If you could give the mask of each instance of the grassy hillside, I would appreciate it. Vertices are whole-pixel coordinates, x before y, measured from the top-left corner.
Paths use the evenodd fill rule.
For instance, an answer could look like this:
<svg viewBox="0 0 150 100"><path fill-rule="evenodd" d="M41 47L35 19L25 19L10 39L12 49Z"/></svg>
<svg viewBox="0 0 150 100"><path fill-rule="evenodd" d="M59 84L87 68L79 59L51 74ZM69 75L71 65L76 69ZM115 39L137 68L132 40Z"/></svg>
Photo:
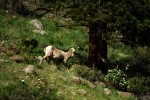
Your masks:
<svg viewBox="0 0 150 100"><path fill-rule="evenodd" d="M117 90L111 89L107 89L105 85L101 84L100 85L100 81L95 82L91 82L88 80L81 78L78 73L84 70L90 71L89 69L84 66L87 60L88 50L88 38L87 29L82 27L56 27L55 22L63 23L65 19L56 18L48 17L46 16L42 18L37 20L41 21L44 27L44 30L49 34L41 35L32 31L35 27L29 24L30 19L31 20L35 18L27 18L17 15L9 14L9 12L1 10L0 23L0 44L1 48L0 55L0 100L30 100L28 99L36 100L63 100L61 99L68 100L133 100L133 98L131 97L120 95ZM63 64L56 65L55 62L48 63L44 62L40 66L38 65L39 61L36 56L44 56L43 48L48 45L53 45L57 47L66 51L68 48L73 47L76 49L77 57L76 59L70 59L67 64L68 64L69 70L65 68ZM28 65L34 65L34 72L27 74L22 70ZM30 40L35 39L38 43L37 47L32 47L32 45L28 46L25 43L26 40ZM18 63L12 60L11 57L15 55L21 55L24 59L22 62ZM109 58L111 59L118 54L118 51L113 50L110 46L109 53ZM92 79L94 76L96 74L91 74ZM97 72L96 70L92 70L93 72ZM113 53L110 52L117 52ZM129 51L123 51L128 52Z"/></svg>

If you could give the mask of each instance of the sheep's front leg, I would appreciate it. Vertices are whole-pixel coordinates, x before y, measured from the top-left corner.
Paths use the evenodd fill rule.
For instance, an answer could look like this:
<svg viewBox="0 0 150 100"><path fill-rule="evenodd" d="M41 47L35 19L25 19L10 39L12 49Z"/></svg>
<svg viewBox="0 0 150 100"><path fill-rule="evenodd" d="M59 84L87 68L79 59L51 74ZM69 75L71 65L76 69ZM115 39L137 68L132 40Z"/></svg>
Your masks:
<svg viewBox="0 0 150 100"><path fill-rule="evenodd" d="M64 57L64 64L67 71L68 73L69 71L68 66L66 62L67 62L68 58L67 56L65 59Z"/></svg>
<svg viewBox="0 0 150 100"><path fill-rule="evenodd" d="M67 56L65 59L64 57L64 62L66 65L67 60L68 60Z"/></svg>
<svg viewBox="0 0 150 100"><path fill-rule="evenodd" d="M46 55L41 58L43 59L41 59L39 64L41 64L43 61L45 59L49 56Z"/></svg>

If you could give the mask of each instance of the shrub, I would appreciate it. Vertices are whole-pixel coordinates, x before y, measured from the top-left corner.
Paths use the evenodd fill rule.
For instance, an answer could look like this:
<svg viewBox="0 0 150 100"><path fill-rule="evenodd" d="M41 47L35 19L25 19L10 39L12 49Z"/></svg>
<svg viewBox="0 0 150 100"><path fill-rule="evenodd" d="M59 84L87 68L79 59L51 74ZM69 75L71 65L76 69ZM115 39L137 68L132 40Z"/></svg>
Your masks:
<svg viewBox="0 0 150 100"><path fill-rule="evenodd" d="M78 68L77 71L78 76L82 77L83 78L92 82L100 81L103 80L104 76L103 76L102 72L94 69L90 69L82 67L80 68Z"/></svg>
<svg viewBox="0 0 150 100"><path fill-rule="evenodd" d="M150 91L150 77L137 77L139 76L131 78L128 80L128 85L127 90L136 94L144 94Z"/></svg>
<svg viewBox="0 0 150 100"><path fill-rule="evenodd" d="M1 92L0 90L0 99L3 100L32 100L30 99L35 100L58 100L61 98L57 97L56 93L57 91L56 89L44 86L39 88L34 86L35 87L29 87L28 83L27 85L23 80L21 81L16 81L15 83L11 83L6 86L2 85L0 88Z"/></svg>
<svg viewBox="0 0 150 100"><path fill-rule="evenodd" d="M106 75L104 79L105 79L105 81L110 83L110 85L112 85L116 88L122 90L126 90L127 84L127 78L126 80L127 76L122 70L115 68L117 69L112 69L108 70L108 74Z"/></svg>

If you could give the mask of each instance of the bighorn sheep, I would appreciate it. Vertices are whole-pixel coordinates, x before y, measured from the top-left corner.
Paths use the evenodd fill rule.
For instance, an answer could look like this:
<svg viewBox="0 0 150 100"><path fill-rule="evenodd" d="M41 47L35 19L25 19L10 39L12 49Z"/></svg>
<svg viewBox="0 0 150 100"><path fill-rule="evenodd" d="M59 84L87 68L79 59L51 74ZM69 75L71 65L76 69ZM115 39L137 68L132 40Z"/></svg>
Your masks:
<svg viewBox="0 0 150 100"><path fill-rule="evenodd" d="M56 48L55 47L50 45L51 46L48 46L45 48L44 49L45 54L40 61L39 65L40 64L41 64L44 59L49 58L54 58L63 59L63 62L66 63L68 59L68 58L73 57L74 57L74 55L75 49L73 48L71 48L67 51L69 52L65 52Z"/></svg>

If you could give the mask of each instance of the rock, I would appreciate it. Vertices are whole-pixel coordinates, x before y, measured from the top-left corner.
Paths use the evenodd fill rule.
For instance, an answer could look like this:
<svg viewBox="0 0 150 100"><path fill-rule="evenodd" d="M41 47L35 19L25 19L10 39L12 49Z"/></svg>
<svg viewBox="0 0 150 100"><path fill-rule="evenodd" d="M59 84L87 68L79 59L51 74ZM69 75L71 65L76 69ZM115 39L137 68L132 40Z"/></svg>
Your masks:
<svg viewBox="0 0 150 100"><path fill-rule="evenodd" d="M62 91L58 91L56 94L58 95L56 96L62 96L63 94L63 92Z"/></svg>
<svg viewBox="0 0 150 100"><path fill-rule="evenodd" d="M86 95L88 93L83 89L78 89L77 91L79 94Z"/></svg>
<svg viewBox="0 0 150 100"><path fill-rule="evenodd" d="M20 62L24 61L24 57L20 55L15 55L11 57L10 58L10 59L16 62Z"/></svg>
<svg viewBox="0 0 150 100"><path fill-rule="evenodd" d="M86 80L86 82L89 87L94 89L96 86L90 82Z"/></svg>
<svg viewBox="0 0 150 100"><path fill-rule="evenodd" d="M30 24L36 27L37 28L32 31L35 33L39 33L37 34L43 35L48 34L43 30L43 26L41 22L35 19L28 22L30 23Z"/></svg>
<svg viewBox="0 0 150 100"><path fill-rule="evenodd" d="M97 82L94 84L99 85L105 88L106 86L107 85L103 82Z"/></svg>
<svg viewBox="0 0 150 100"><path fill-rule="evenodd" d="M0 52L2 52L6 53L7 49L6 47L0 46Z"/></svg>
<svg viewBox="0 0 150 100"><path fill-rule="evenodd" d="M76 94L76 92L72 91L71 90L71 94L75 96Z"/></svg>
<svg viewBox="0 0 150 100"><path fill-rule="evenodd" d="M72 77L72 81L76 83L80 83L80 79L81 78L74 76Z"/></svg>
<svg viewBox="0 0 150 100"><path fill-rule="evenodd" d="M43 30L43 26L41 22L35 19L30 21L29 22L29 23L37 28L37 29L42 30Z"/></svg>
<svg viewBox="0 0 150 100"><path fill-rule="evenodd" d="M130 97L134 95L133 94L128 92L118 91L117 93L122 96L126 97Z"/></svg>
<svg viewBox="0 0 150 100"><path fill-rule="evenodd" d="M2 52L0 52L0 56L6 56L6 53Z"/></svg>
<svg viewBox="0 0 150 100"><path fill-rule="evenodd" d="M34 29L33 32L35 33L39 33L37 34L43 35L47 34L44 30Z"/></svg>
<svg viewBox="0 0 150 100"><path fill-rule="evenodd" d="M110 95L111 94L111 90L107 88L106 89L105 87L104 92L106 95Z"/></svg>
<svg viewBox="0 0 150 100"><path fill-rule="evenodd" d="M35 66L33 65L27 65L25 69L22 70L26 73L30 73L29 74L34 72L35 70Z"/></svg>
<svg viewBox="0 0 150 100"><path fill-rule="evenodd" d="M2 59L1 59L0 58L0 62L6 62L7 64L8 60Z"/></svg>
<svg viewBox="0 0 150 100"><path fill-rule="evenodd" d="M5 44L9 41L4 40L0 42L0 46L5 46Z"/></svg>

